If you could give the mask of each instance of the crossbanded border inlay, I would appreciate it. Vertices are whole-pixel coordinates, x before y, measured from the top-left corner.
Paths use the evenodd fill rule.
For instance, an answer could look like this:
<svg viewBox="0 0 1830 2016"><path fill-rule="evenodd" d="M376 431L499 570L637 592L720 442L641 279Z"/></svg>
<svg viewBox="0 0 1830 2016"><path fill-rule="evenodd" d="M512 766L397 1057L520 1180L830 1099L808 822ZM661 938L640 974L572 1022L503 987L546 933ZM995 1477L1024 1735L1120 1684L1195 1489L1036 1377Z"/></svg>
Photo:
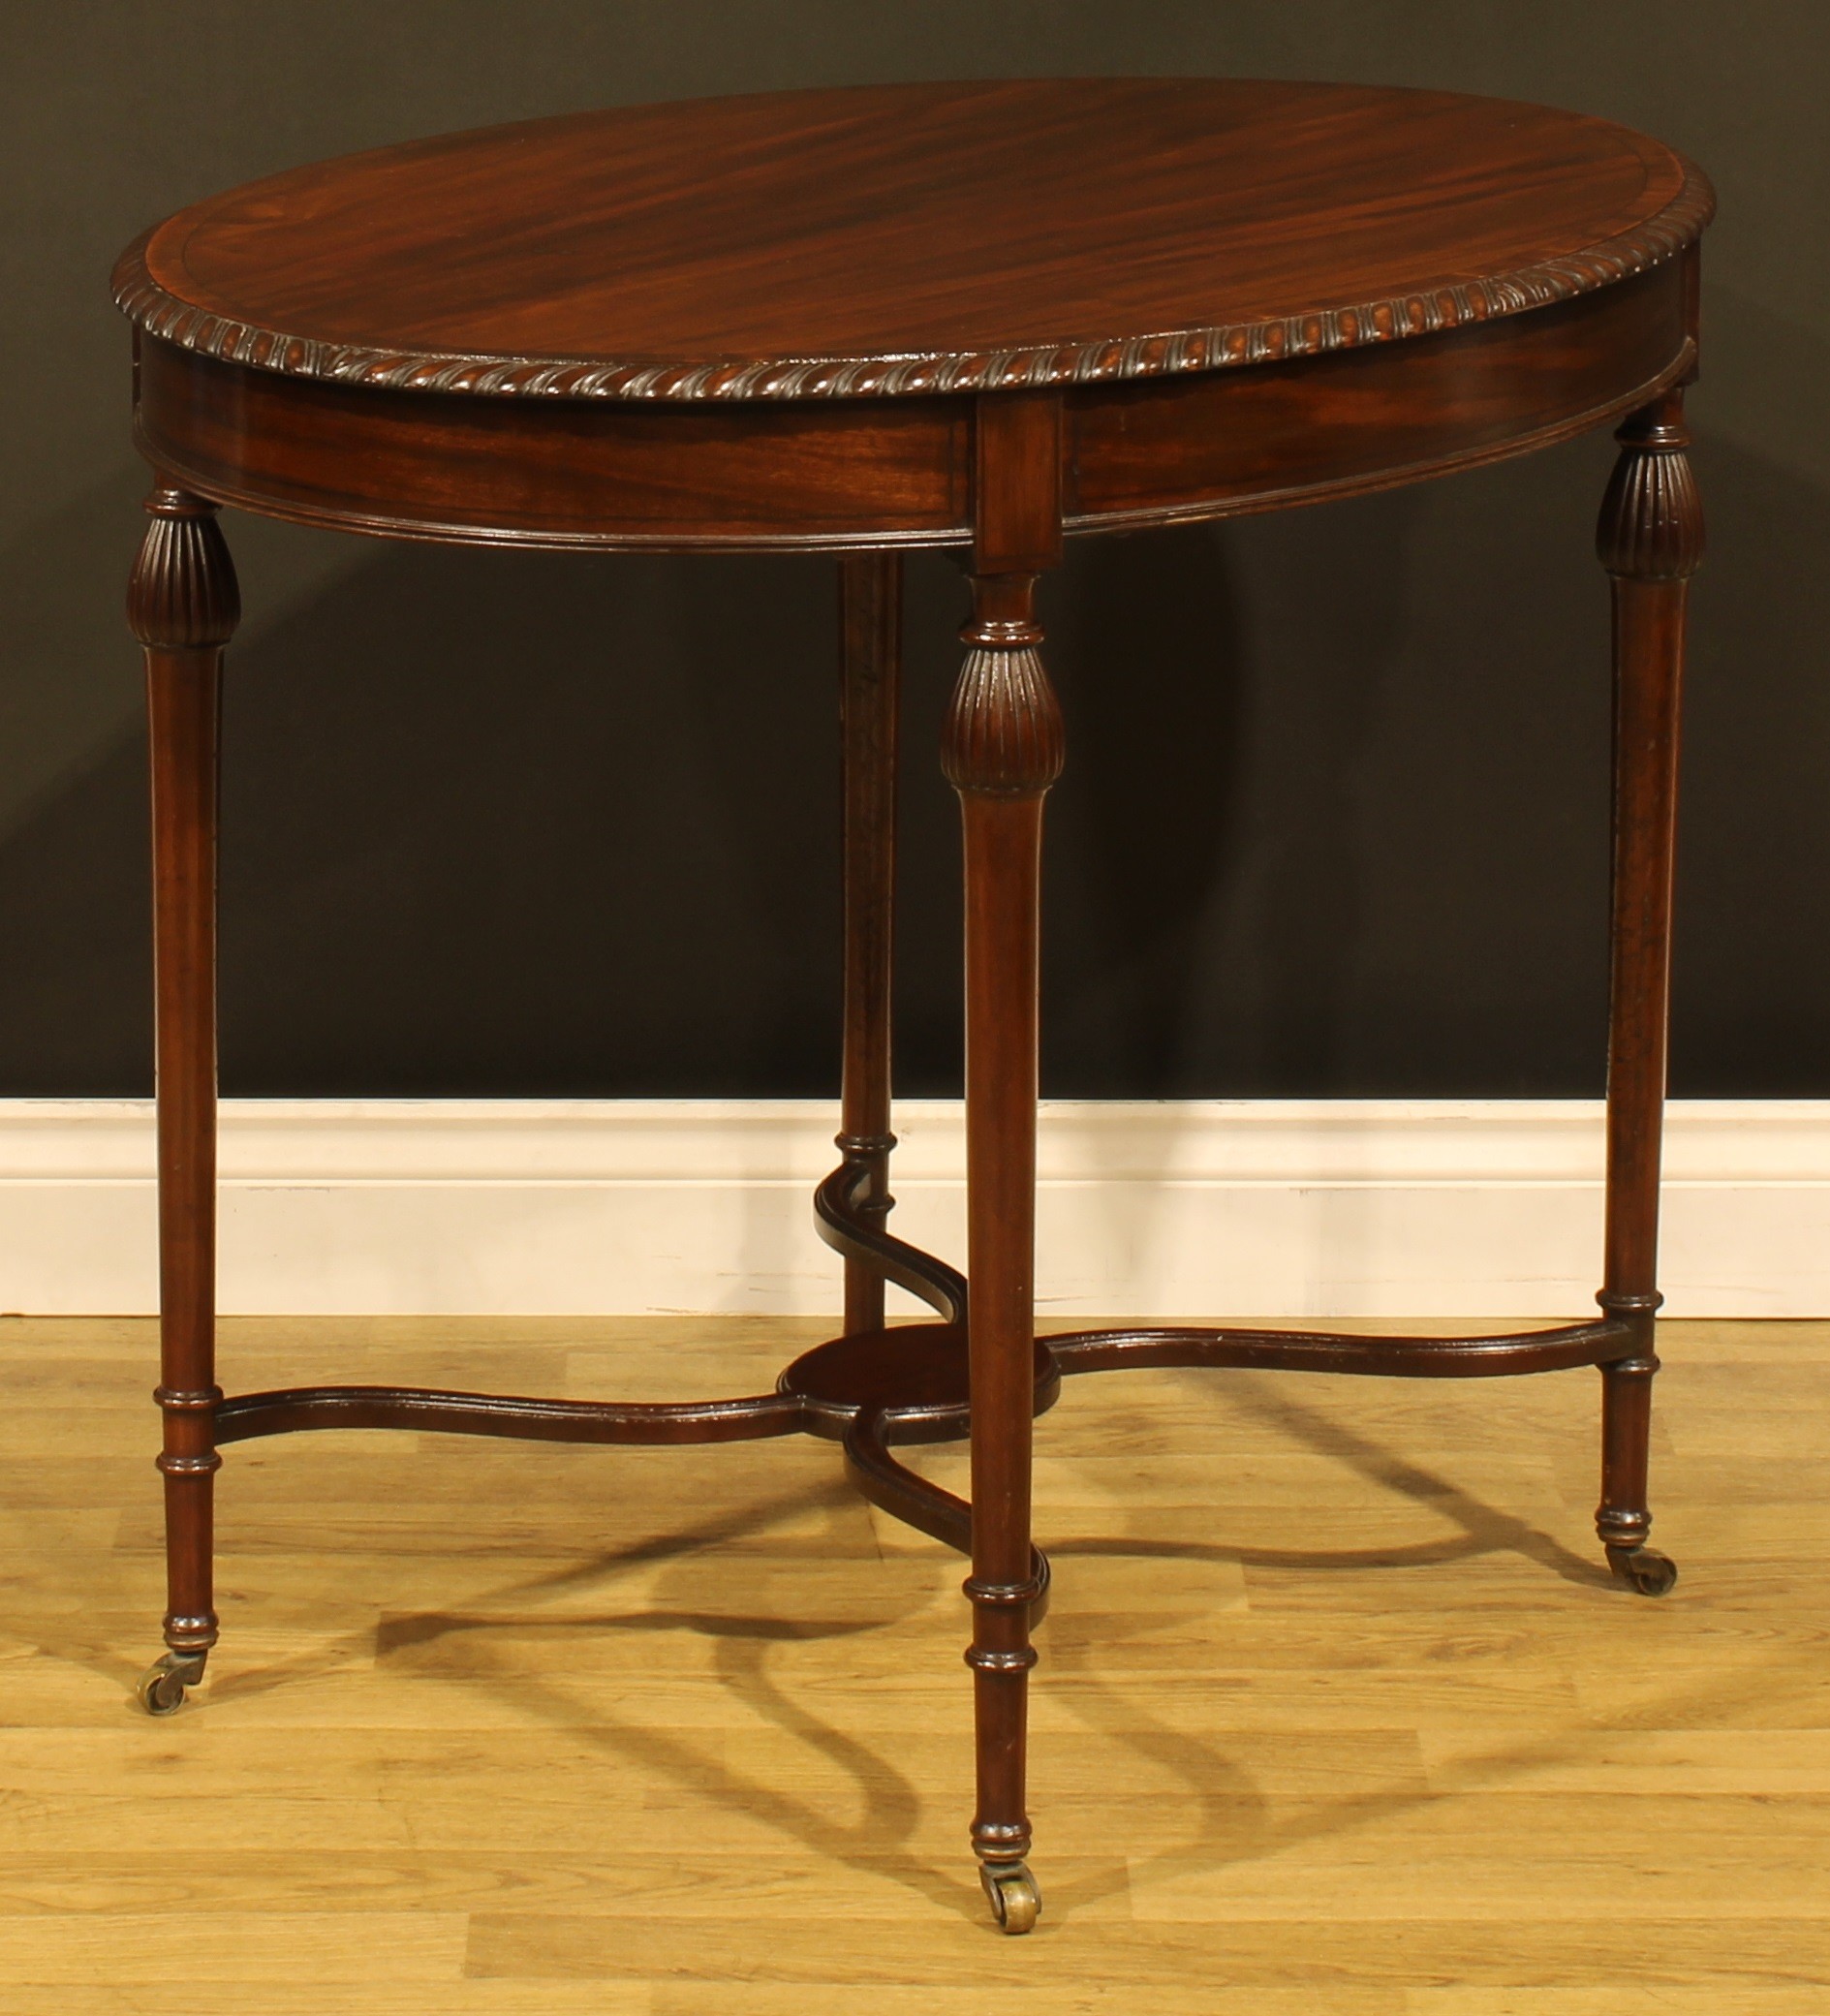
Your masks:
<svg viewBox="0 0 1830 2016"><path fill-rule="evenodd" d="M644 359L552 359L376 348L284 333L209 311L168 293L147 270L144 251L157 226L135 241L113 270L113 298L123 313L150 336L200 355L280 374L350 386L504 397L686 402L904 396L1102 383L1243 366L1409 338L1535 309L1610 286L1677 256L1697 238L1714 214L1715 197L1706 176L1688 161L1678 197L1654 216L1594 246L1508 273L1440 286L1353 306L1306 312L1261 322L1197 327L1136 336L958 353L669 363Z"/></svg>

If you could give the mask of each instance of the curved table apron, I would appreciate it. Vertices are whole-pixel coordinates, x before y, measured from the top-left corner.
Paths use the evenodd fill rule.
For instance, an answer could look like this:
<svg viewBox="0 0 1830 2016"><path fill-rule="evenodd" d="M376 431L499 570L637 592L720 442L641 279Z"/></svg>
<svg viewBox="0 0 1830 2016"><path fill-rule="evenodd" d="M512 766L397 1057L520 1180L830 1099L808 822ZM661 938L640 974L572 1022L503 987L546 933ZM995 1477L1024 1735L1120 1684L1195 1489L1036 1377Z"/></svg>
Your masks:
<svg viewBox="0 0 1830 2016"><path fill-rule="evenodd" d="M917 357L634 364L301 339L176 293L157 269L160 233L124 259L119 296L137 324L137 440L159 475L129 606L149 659L154 769L165 1449L171 1597L166 1654L141 1689L156 1712L178 1706L214 1642L209 1503L220 1444L297 1429L382 1427L595 1442L697 1442L810 1433L840 1441L852 1477L875 1504L971 1556L979 1799L972 1836L999 1922L1025 1931L1037 1911L1024 1796L1025 1689L1048 1568L1030 1537L1031 1423L1070 1374L1138 1365L1282 1367L1377 1376L1468 1378L1599 1365L1603 1374L1602 1543L1624 1581L1656 1595L1676 1571L1648 1546L1646 1489L1678 706L1686 581L1701 554L1701 521L1685 453L1681 388L1696 375L1696 240L1708 214L1707 187L1679 162L1662 210L1594 253L1543 264L1514 288L1465 286L1248 323ZM412 1389L316 1386L225 1397L214 1382L215 811L220 661L239 609L216 504L318 525L406 539L554 548L840 552L845 789L845 1035L840 1163L814 1198L821 1234L846 1257L844 1334L794 1361L766 1395L625 1406ZM1033 590L1070 534L1225 517L1392 486L1522 453L1619 420L1622 453L1602 507L1599 555L1615 581L1616 781L1606 1225L1600 1317L1548 1329L1452 1340L1188 1326L1033 1336L1038 867L1042 799L1063 764L1064 728L1040 655ZM891 1134L889 994L901 547L965 547L974 604L942 755L962 800L966 844L969 1262L965 1276L888 1232ZM977 1512L897 1461L896 1442L971 1434ZM925 1300L935 1322L884 1327L885 1281Z"/></svg>
<svg viewBox="0 0 1830 2016"><path fill-rule="evenodd" d="M136 433L144 455L199 496L298 522L411 539L551 548L788 550L964 546L974 540L981 415L1017 402L1058 413L1061 530L1075 533L1225 517L1392 486L1547 447L1644 406L1692 374L1690 264L1679 258L1605 289L1537 310L1413 337L1216 371L920 397L642 404L496 398L341 384L254 370L141 334Z"/></svg>

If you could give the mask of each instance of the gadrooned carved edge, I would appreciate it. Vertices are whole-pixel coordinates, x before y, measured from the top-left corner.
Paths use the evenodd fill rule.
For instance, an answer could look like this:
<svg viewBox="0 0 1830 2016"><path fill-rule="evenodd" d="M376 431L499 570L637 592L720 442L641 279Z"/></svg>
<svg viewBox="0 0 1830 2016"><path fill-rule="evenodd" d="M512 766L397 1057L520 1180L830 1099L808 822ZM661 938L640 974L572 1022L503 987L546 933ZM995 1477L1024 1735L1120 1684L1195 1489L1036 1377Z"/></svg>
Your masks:
<svg viewBox="0 0 1830 2016"><path fill-rule="evenodd" d="M957 790L999 795L1024 795L1045 791L1061 774L1066 750L1060 704L1037 650L1027 645L1019 648L972 648L962 666L946 719L942 748L943 770Z"/></svg>
<svg viewBox="0 0 1830 2016"><path fill-rule="evenodd" d="M1597 524L1597 551L1603 568L1612 575L1638 580L1683 580L1697 572L1705 553L1705 524L1700 496L1687 452L1690 437L1679 418L1637 416L1620 430L1621 451L1604 494Z"/></svg>
<svg viewBox="0 0 1830 2016"><path fill-rule="evenodd" d="M215 506L170 485L161 485L146 500L149 521L133 566L127 595L129 628L143 646L167 649L209 649L228 643L240 617L239 588L231 554L217 520Z"/></svg>
<svg viewBox="0 0 1830 2016"><path fill-rule="evenodd" d="M1421 335L1541 307L1620 282L1675 256L1695 240L1715 213L1714 192L1700 171L1688 162L1678 197L1657 215L1596 246L1508 273L1431 288L1406 295L1261 322L1183 329L1134 337L970 352L708 362L687 365L640 359L550 359L373 348L288 334L212 313L167 293L146 269L147 232L122 257L112 276L116 306L150 336L206 356L282 374L354 386L501 396L645 401L787 400L946 393L1107 382L1242 366Z"/></svg>

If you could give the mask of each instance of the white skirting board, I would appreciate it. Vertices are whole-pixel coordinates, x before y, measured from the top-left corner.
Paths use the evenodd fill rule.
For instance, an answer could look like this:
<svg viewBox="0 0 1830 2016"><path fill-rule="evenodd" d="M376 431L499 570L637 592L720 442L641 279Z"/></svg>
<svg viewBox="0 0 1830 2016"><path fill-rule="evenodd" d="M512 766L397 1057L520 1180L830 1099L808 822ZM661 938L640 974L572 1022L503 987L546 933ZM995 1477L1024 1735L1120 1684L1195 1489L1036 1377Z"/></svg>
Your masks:
<svg viewBox="0 0 1830 2016"><path fill-rule="evenodd" d="M814 1234L809 1191L832 1163L836 1106L825 1101L230 1101L222 1113L220 1307L236 1314L551 1314L693 1312L818 1315L839 1307L839 1261ZM1046 1101L1039 1128L1039 1305L1046 1315L1309 1319L1351 1316L1577 1318L1593 1307L1600 1255L1602 1137L1598 1101ZM1670 1314L1701 1317L1830 1316L1830 1101L1677 1101L1667 1115L1662 1279ZM0 1312L122 1315L156 1307L153 1121L147 1101L0 1101ZM963 1136L958 1102L912 1100L898 1105L894 1229L963 1265Z"/></svg>

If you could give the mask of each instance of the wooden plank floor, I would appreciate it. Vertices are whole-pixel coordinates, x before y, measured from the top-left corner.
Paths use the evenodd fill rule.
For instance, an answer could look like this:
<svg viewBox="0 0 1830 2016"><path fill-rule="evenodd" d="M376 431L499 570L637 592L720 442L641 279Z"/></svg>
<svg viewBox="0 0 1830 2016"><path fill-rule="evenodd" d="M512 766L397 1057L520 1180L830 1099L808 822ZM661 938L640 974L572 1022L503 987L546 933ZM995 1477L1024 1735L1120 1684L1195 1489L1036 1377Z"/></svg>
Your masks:
<svg viewBox="0 0 1830 2016"><path fill-rule="evenodd" d="M1157 1371L1076 1380L1039 1432L1039 1528L1058 1571L1035 1690L1033 1792L1045 1916L1032 1939L1005 1941L987 1926L965 1844L971 1764L961 1563L854 1499L830 1445L800 1440L682 1451L572 1449L359 1433L260 1442L230 1450L220 1486L222 1644L203 1693L172 1721L148 1721L128 1700L162 1610L148 1324L0 1321L0 2008L15 2016L637 2012L666 2016L1067 2016L1067 2011L1273 2016L1773 2016L1830 2012L1830 1325L1672 1324L1658 1402L1657 1535L1683 1567L1675 1594L1651 1602L1610 1585L1592 1535L1597 1382L1586 1373L1480 1386ZM225 1382L350 1378L646 1398L759 1389L817 1323L674 1320L228 1323ZM914 1459L959 1485L960 1450Z"/></svg>

